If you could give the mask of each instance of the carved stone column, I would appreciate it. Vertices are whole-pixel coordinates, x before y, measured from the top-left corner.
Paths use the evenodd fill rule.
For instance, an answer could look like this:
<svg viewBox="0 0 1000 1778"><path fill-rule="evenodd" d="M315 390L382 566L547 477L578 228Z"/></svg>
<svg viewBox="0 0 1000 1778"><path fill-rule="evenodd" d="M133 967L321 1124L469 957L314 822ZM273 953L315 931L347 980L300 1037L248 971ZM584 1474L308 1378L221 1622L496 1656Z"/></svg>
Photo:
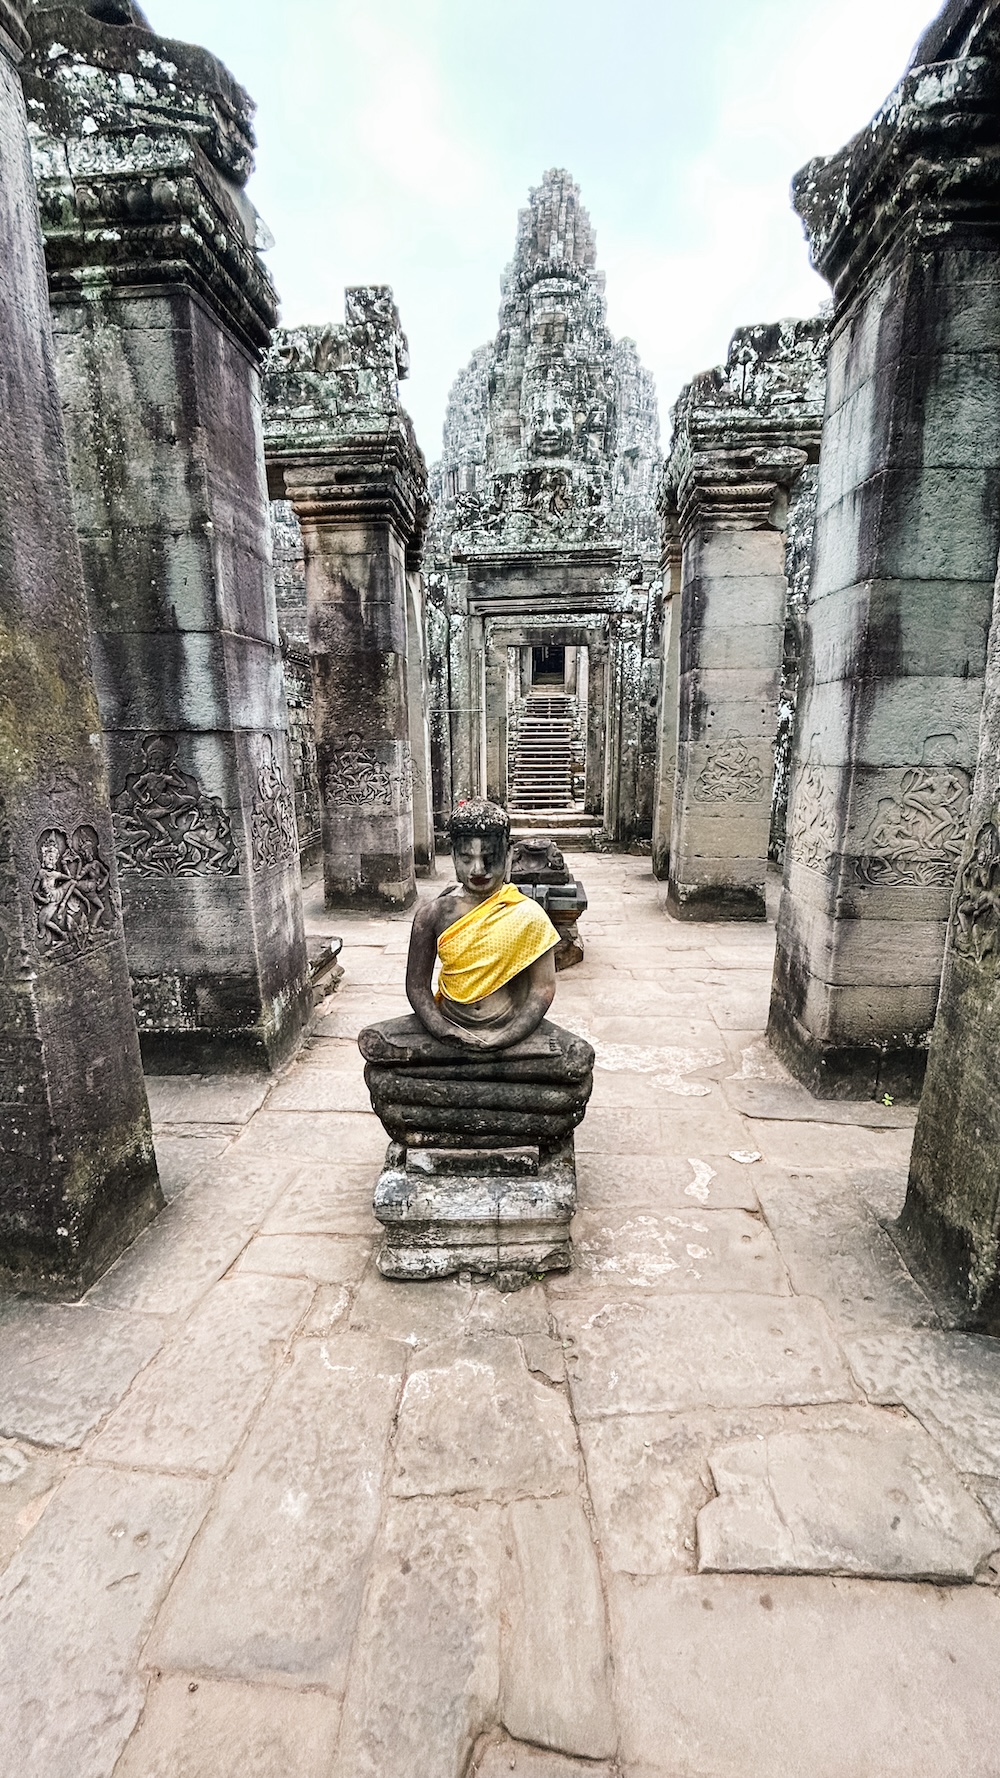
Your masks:
<svg viewBox="0 0 1000 1778"><path fill-rule="evenodd" d="M383 286L348 290L345 325L282 330L275 335L265 383L265 437L272 496L291 500L303 532L323 836L326 905L400 908L415 899L412 730L409 703L408 646L421 647L421 635L407 613L407 554L419 551L427 516L426 469L408 417L398 403L398 381L408 368L406 343L391 292Z"/></svg>
<svg viewBox="0 0 1000 1778"><path fill-rule="evenodd" d="M130 1242L161 1205L128 978L107 786L87 634L87 616L55 380L44 264L17 63L27 46L22 6L0 0L0 326L4 363L0 401L0 1286L49 1294L76 1295Z"/></svg>
<svg viewBox="0 0 1000 1778"><path fill-rule="evenodd" d="M969 829L955 890L939 1003L915 1135L903 1225L966 1296L974 1312L995 1327L1000 1323L1000 588L998 584L987 665L977 770L973 789Z"/></svg>
<svg viewBox="0 0 1000 1778"><path fill-rule="evenodd" d="M251 103L221 65L206 52L65 8L33 15L33 48L25 77L46 247L60 382L109 765L133 994L147 1066L166 1071L275 1066L295 1048L310 1008L293 797L270 552L260 422L259 358L274 318L275 293L254 248L256 217L241 190L252 165Z"/></svg>
<svg viewBox="0 0 1000 1778"><path fill-rule="evenodd" d="M1000 178L996 27L981 22L963 59L911 70L869 128L836 157L809 165L796 181L796 204L808 227L814 265L834 284L835 302L811 583L799 696L770 1036L789 1067L823 1095L911 1094L919 1089L936 1004L951 893L966 833L971 775L975 765L985 648L1000 535L1000 325L1000 252L995 221Z"/></svg>
<svg viewBox="0 0 1000 1778"><path fill-rule="evenodd" d="M666 479L677 505L682 552L679 723L668 885L669 904L680 917L763 919L786 600L784 529L789 489L818 447L822 414L824 328L819 321L742 329L732 341L726 366L699 378L683 392L675 412L675 434Z"/></svg>
<svg viewBox="0 0 1000 1778"><path fill-rule="evenodd" d="M430 728L430 691L425 634L424 582L419 566L409 566L407 572L407 669L412 767L414 852L415 869L417 877L434 876L436 867Z"/></svg>
<svg viewBox="0 0 1000 1778"><path fill-rule="evenodd" d="M669 876L670 836L677 763L680 675L681 589L682 556L679 523L672 489L666 489L660 503L663 537L661 568L663 583L663 613L657 722L656 768L653 808L652 861L653 875L664 882Z"/></svg>

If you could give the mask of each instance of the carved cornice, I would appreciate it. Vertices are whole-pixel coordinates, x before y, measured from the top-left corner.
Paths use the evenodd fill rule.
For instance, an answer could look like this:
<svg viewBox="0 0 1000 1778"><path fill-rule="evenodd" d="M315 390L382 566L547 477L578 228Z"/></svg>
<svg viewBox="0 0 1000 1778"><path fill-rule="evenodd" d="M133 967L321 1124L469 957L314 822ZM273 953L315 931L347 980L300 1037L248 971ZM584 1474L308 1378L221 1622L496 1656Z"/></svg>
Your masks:
<svg viewBox="0 0 1000 1778"><path fill-rule="evenodd" d="M916 67L904 77L870 125L836 155L810 162L793 181L793 204L805 224L813 267L832 284L838 306L842 306L878 262L904 242L929 248L950 235L995 236L1000 232L1000 93L995 53Z"/></svg>
<svg viewBox="0 0 1000 1778"><path fill-rule="evenodd" d="M769 526L778 490L790 490L810 458L807 449L761 438L752 441L746 437L738 447L729 440L712 445L710 429L693 426L672 455L671 466L681 540L685 542L695 528L706 523L738 524L752 529Z"/></svg>
<svg viewBox="0 0 1000 1778"><path fill-rule="evenodd" d="M268 345L277 310L276 292L256 250L257 216L241 189L252 163L251 102L214 58L197 49L168 42L138 27L107 26L78 10L63 8L32 17L32 47L23 74L50 289L54 300L142 286L184 286L197 294L246 348L257 355Z"/></svg>
<svg viewBox="0 0 1000 1778"><path fill-rule="evenodd" d="M379 438L356 438L330 444L323 450L267 449L269 479L273 498L280 480L283 497L290 501L302 526L339 528L389 523L406 546L408 569L418 568L428 513L426 465L409 428L397 423L387 428Z"/></svg>

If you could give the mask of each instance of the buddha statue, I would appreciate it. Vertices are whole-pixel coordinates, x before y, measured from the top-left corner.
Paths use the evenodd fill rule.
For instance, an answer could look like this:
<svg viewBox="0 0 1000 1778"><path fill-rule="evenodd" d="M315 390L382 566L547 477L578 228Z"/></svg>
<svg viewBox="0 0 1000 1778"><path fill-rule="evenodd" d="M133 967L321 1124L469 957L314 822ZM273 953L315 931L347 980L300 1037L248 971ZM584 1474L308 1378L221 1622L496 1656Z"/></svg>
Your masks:
<svg viewBox="0 0 1000 1778"><path fill-rule="evenodd" d="M372 1103L391 1140L374 1198L375 1213L387 1231L378 1264L386 1276L413 1278L470 1272L513 1279L570 1265L569 1229L576 1193L573 1131L584 1115L592 1084L593 1052L589 1044L547 1020L556 985L554 954L560 936L540 905L509 882L511 847L508 815L496 805L477 799L458 804L448 826L457 883L419 905L413 920L405 980L412 1015L368 1027L359 1036Z"/></svg>

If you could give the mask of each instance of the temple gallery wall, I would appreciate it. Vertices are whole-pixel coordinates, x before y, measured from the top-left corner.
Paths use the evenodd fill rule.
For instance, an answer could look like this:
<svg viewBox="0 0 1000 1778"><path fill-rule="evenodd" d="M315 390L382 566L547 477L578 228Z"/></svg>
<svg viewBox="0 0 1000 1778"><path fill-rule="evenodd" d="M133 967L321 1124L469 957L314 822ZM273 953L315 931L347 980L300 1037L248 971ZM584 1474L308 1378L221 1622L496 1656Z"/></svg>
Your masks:
<svg viewBox="0 0 1000 1778"><path fill-rule="evenodd" d="M0 298L11 352L0 411L0 867L2 874L0 1277L29 1289L74 1296L161 1206L141 1072L275 1072L297 1051L313 1010L301 882L318 872L328 909L404 912L436 871L452 809L484 798L506 810L515 836L545 835L573 851L630 847L663 884L664 921L764 921L769 878L779 902L769 1041L817 1098L918 1098L927 1072L904 1228L985 1317L998 1299L1000 866L996 606L1000 518L999 6L951 0L868 130L796 176L792 198L831 300L817 317L734 317L728 355L676 394L662 447L656 391L633 343L610 333L594 228L568 171L546 171L519 216L495 334L457 373L430 469L400 396L411 352L391 288L353 287L322 326L283 320L245 188L253 163L252 102L211 53L158 37L131 0L55 5L0 0Z"/></svg>

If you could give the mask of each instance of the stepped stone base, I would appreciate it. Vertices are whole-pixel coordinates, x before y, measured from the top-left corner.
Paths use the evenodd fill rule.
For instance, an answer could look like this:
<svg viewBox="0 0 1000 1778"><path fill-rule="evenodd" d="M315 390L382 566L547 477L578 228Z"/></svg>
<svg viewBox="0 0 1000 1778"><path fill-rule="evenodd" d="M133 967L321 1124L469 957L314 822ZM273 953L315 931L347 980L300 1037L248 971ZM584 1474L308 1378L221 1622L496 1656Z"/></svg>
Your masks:
<svg viewBox="0 0 1000 1778"><path fill-rule="evenodd" d="M465 1271L506 1281L571 1267L570 1222L576 1208L576 1176L573 1137L556 1149L542 1154L536 1145L510 1149L435 1150L390 1143L374 1195L374 1214L387 1232L376 1263L383 1276L398 1279L434 1279Z"/></svg>

